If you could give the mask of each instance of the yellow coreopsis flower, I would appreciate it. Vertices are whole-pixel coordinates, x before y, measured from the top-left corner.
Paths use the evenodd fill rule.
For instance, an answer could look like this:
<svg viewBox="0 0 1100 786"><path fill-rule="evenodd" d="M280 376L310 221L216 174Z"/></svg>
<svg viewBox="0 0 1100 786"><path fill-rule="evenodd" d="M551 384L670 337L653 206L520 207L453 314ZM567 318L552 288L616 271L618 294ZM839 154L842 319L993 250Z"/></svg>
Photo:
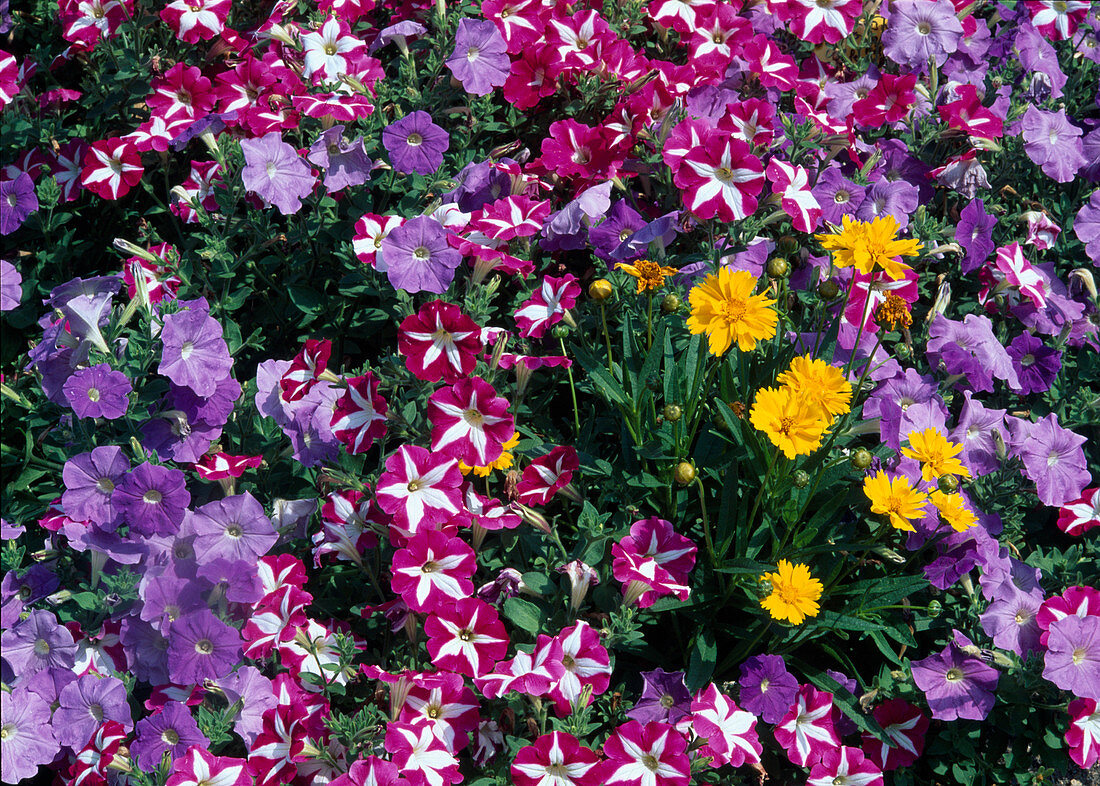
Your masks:
<svg viewBox="0 0 1100 786"><path fill-rule="evenodd" d="M901 280L909 266L901 262L897 257L916 256L922 245L917 239L898 240L899 223L891 216L881 216L868 223L855 220L845 214L842 219L843 228L839 233L815 235L826 250L833 251L833 260L836 266L842 268L854 265L860 272L869 275L877 268L883 270L892 280Z"/></svg>
<svg viewBox="0 0 1100 786"><path fill-rule="evenodd" d="M820 410L804 397L798 395L789 387L760 389L750 412L750 422L757 429L766 433L772 443L791 459L799 455L808 455L819 447L823 436L828 430L829 424L821 415Z"/></svg>
<svg viewBox="0 0 1100 786"><path fill-rule="evenodd" d="M777 302L762 295L752 294L758 280L746 271L733 271L723 267L715 274L710 274L690 291L689 300L692 310L686 324L692 334L707 333L710 353L715 356L724 354L735 340L741 352L754 350L758 341L770 339L775 335L778 316L772 306Z"/></svg>
<svg viewBox="0 0 1100 786"><path fill-rule="evenodd" d="M977 517L965 504L960 494L956 493L949 494L938 490L933 490L929 496L931 500L939 512L941 519L945 521L957 532L962 532L972 527L977 521Z"/></svg>
<svg viewBox="0 0 1100 786"><path fill-rule="evenodd" d="M789 369L778 376L776 381L788 387L798 396L803 398L819 409L828 419L849 412L852 392L852 386L845 378L842 370L810 355L793 358Z"/></svg>
<svg viewBox="0 0 1100 786"><path fill-rule="evenodd" d="M476 476L483 477L487 477L494 469L503 470L511 469L513 462L513 454L509 451L518 444L520 435L516 431L502 446L503 452L495 461L488 465L482 466L470 466L459 460L459 469L463 475L467 475L472 471Z"/></svg>
<svg viewBox="0 0 1100 786"><path fill-rule="evenodd" d="M897 529L905 531L916 531L911 521L924 516L924 507L928 500L927 495L913 488L908 479L903 476L889 478L885 472L880 470L875 476L866 477L863 484L864 493L870 499L872 512L889 517L890 524Z"/></svg>
<svg viewBox="0 0 1100 786"><path fill-rule="evenodd" d="M908 434L909 447L900 448L902 454L922 463L922 480L931 481L944 475L957 475L963 477L970 477L969 469L956 457L962 452L962 445L949 441L944 434L933 426L918 432L914 431Z"/></svg>
<svg viewBox="0 0 1100 786"><path fill-rule="evenodd" d="M663 286L666 277L678 273L679 269L671 267L662 266L657 263L647 259L641 259L634 264L618 263L615 267L622 270L636 279L637 285L636 293L641 294L647 291L654 291Z"/></svg>
<svg viewBox="0 0 1100 786"><path fill-rule="evenodd" d="M771 583L771 593L761 601L761 605L775 620L787 620L794 624L801 624L807 617L816 616L819 612L818 602L823 592L822 581L811 577L808 566L802 564L792 565L788 560L780 560L776 572L763 574L762 580Z"/></svg>

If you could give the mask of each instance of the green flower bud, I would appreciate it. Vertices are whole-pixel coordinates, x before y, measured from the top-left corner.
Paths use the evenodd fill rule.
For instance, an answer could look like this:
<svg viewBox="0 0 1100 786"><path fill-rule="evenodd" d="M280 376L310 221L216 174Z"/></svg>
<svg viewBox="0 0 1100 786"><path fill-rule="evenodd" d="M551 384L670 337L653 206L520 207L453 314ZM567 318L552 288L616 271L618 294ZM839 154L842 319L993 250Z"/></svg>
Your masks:
<svg viewBox="0 0 1100 786"><path fill-rule="evenodd" d="M865 448L858 448L851 453L850 461L852 466L859 470L865 470L871 465L873 458L872 454Z"/></svg>
<svg viewBox="0 0 1100 786"><path fill-rule="evenodd" d="M687 461L682 461L676 467L674 473L674 478L678 484L686 486L695 480L696 476L696 471L693 465Z"/></svg>
<svg viewBox="0 0 1100 786"><path fill-rule="evenodd" d="M802 470L798 470L792 475L792 480L795 487L801 489L806 488L810 482L810 477L808 473Z"/></svg>
<svg viewBox="0 0 1100 786"><path fill-rule="evenodd" d="M831 279L827 279L818 286L818 292L819 296L826 300L833 300L839 293L839 287L837 283Z"/></svg>
<svg viewBox="0 0 1100 786"><path fill-rule="evenodd" d="M681 407L675 404L668 404L663 408L662 413L663 416L666 421L673 422L680 420L682 413Z"/></svg>

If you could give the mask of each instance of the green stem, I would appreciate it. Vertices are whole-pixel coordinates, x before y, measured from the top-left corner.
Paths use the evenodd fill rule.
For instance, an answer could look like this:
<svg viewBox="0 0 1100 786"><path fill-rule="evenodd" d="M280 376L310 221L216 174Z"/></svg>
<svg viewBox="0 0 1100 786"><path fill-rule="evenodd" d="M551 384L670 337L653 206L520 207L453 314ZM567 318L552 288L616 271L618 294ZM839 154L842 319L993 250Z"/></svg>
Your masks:
<svg viewBox="0 0 1100 786"><path fill-rule="evenodd" d="M576 394L574 377L571 365L567 369L573 408L575 433L579 439L581 431L579 416L579 411ZM559 340L563 356L567 355L563 338ZM632 432L637 443L638 436Z"/></svg>
<svg viewBox="0 0 1100 786"><path fill-rule="evenodd" d="M607 325L605 303L600 300L600 311L602 331L608 354L607 359L608 369L614 378L612 346Z"/></svg>
<svg viewBox="0 0 1100 786"><path fill-rule="evenodd" d="M757 494L749 516L746 521L746 527L751 528L755 518L756 513L759 507L764 493L769 483L773 470L776 465L780 449L776 447L768 466L761 487Z"/></svg>
<svg viewBox="0 0 1100 786"><path fill-rule="evenodd" d="M700 477L697 475L695 479L695 483L698 489L702 522L703 522L705 543L712 566L717 567L718 563L718 559L716 554L707 512L707 507L705 493L705 489Z"/></svg>

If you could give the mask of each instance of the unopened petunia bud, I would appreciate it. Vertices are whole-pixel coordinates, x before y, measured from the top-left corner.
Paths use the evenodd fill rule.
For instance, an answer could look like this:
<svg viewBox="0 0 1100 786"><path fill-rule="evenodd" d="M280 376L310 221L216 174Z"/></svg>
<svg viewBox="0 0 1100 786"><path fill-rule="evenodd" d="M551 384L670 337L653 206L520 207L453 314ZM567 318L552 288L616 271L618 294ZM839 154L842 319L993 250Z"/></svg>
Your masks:
<svg viewBox="0 0 1100 786"><path fill-rule="evenodd" d="M546 534L550 534L552 530L550 523L542 514L535 510L519 503L515 503L514 507L518 509L524 521L530 524Z"/></svg>
<svg viewBox="0 0 1100 786"><path fill-rule="evenodd" d="M951 299L951 286L949 281L944 280L940 284L936 297L925 321L931 321L936 314L944 314Z"/></svg>
<svg viewBox="0 0 1100 786"><path fill-rule="evenodd" d="M839 286L833 279L828 279L820 283L817 289L817 291L820 297L826 300L833 300L839 293Z"/></svg>
<svg viewBox="0 0 1100 786"><path fill-rule="evenodd" d="M557 568L557 572L564 574L570 579L570 611L575 612L581 605L591 587L600 583L598 572L590 566L578 559Z"/></svg>
<svg viewBox="0 0 1100 786"><path fill-rule="evenodd" d="M1094 277L1090 270L1083 268L1077 268L1070 272L1071 280L1080 282L1081 286L1087 291L1092 299L1096 300L1098 296L1098 292Z"/></svg>

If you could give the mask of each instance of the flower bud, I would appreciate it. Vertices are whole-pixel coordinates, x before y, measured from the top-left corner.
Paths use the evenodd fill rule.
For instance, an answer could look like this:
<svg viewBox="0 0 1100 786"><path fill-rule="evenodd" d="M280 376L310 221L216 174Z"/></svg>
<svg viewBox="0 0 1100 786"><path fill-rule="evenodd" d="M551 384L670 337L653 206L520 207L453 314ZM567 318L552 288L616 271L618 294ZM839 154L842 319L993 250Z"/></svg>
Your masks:
<svg viewBox="0 0 1100 786"><path fill-rule="evenodd" d="M570 582L570 611L575 612L583 602L590 588L600 583L599 576L596 570L580 560L573 561L557 568L556 571L567 576Z"/></svg>
<svg viewBox="0 0 1100 786"><path fill-rule="evenodd" d="M928 616L934 618L939 616L942 611L942 604L937 600L931 600L928 605L927 610Z"/></svg>
<svg viewBox="0 0 1100 786"><path fill-rule="evenodd" d="M514 507L518 509L524 521L530 524L546 534L550 534L552 530L549 521L540 513L531 508L515 502Z"/></svg>
<svg viewBox="0 0 1100 786"><path fill-rule="evenodd" d="M789 271L789 266L787 260L781 257L774 257L768 261L767 266L768 275L775 278L781 278L786 276Z"/></svg>
<svg viewBox="0 0 1100 786"><path fill-rule="evenodd" d="M947 494L953 493L957 491L959 487L959 479L954 475L947 474L940 477L937 482L938 489Z"/></svg>
<svg viewBox="0 0 1100 786"><path fill-rule="evenodd" d="M613 288L610 281L601 278L595 280L589 285L588 292L590 298L595 301L600 302L607 300L613 293Z"/></svg>
<svg viewBox="0 0 1100 786"><path fill-rule="evenodd" d="M852 452L850 459L852 466L859 470L865 470L870 467L873 459L872 454L865 448L861 447Z"/></svg>
<svg viewBox="0 0 1100 786"><path fill-rule="evenodd" d="M687 461L683 461L676 465L674 472L674 478L677 483L685 486L693 482L696 478L696 471L693 465Z"/></svg>
<svg viewBox="0 0 1100 786"><path fill-rule="evenodd" d="M678 294L670 293L663 298L661 305L662 312L668 314L674 313L680 309L682 305L682 300Z"/></svg>
<svg viewBox="0 0 1100 786"><path fill-rule="evenodd" d="M562 324L558 324L553 327L551 332L553 337L559 339L564 339L569 335L570 331L569 326Z"/></svg>
<svg viewBox="0 0 1100 786"><path fill-rule="evenodd" d="M1093 300L1097 300L1098 292L1094 277L1090 270L1083 268L1077 268L1070 272L1071 284L1078 280L1081 286L1085 289Z"/></svg>
<svg viewBox="0 0 1100 786"><path fill-rule="evenodd" d="M828 279L820 283L817 289L817 291L820 297L826 300L833 300L839 293L839 286L833 279Z"/></svg>
<svg viewBox="0 0 1100 786"><path fill-rule="evenodd" d="M777 242L777 249L780 253L787 254L791 254L798 250L798 242L793 236L787 235L783 235Z"/></svg>
<svg viewBox="0 0 1100 786"><path fill-rule="evenodd" d="M682 411L681 407L675 404L669 404L663 407L662 414L665 420L671 422L675 422L681 419L682 415Z"/></svg>
<svg viewBox="0 0 1100 786"><path fill-rule="evenodd" d="M810 482L810 477L808 473L803 470L798 470L793 474L792 479L793 485L797 488L802 489L807 487Z"/></svg>

